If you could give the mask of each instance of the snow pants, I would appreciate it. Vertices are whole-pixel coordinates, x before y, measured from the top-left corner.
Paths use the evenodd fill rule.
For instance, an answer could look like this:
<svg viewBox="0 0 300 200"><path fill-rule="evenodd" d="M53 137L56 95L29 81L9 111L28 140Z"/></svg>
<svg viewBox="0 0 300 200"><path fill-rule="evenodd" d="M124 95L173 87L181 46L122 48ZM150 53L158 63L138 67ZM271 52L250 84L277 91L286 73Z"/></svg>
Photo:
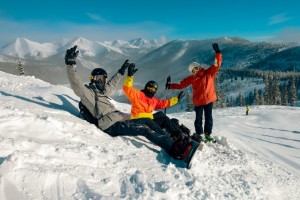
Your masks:
<svg viewBox="0 0 300 200"><path fill-rule="evenodd" d="M153 114L154 118L153 120L161 129L165 129L167 131L172 135L170 136L176 135L182 132L181 128L180 127L179 122L178 124L173 121L164 113L160 111Z"/></svg>
<svg viewBox="0 0 300 200"><path fill-rule="evenodd" d="M168 153L169 153L174 143L173 141L168 134L164 131L152 120L147 118L142 118L144 119L138 119L122 121L117 122L110 127L104 131L113 137L120 136L143 136L145 137L154 144L160 147L166 151Z"/></svg>
<svg viewBox="0 0 300 200"><path fill-rule="evenodd" d="M209 103L210 104L199 106L195 106L196 117L194 123L196 134L200 135L204 133L209 135L212 133L213 123L212 110L213 106L213 102ZM204 112L205 119L204 128L204 132L203 131L202 120L203 122L203 110Z"/></svg>

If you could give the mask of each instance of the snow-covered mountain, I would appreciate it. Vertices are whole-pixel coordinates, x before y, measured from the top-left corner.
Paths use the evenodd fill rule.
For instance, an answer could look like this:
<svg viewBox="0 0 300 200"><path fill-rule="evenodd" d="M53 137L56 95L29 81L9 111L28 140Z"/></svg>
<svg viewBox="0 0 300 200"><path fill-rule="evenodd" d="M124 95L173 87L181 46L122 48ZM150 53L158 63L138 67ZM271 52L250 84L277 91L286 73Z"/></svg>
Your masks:
<svg viewBox="0 0 300 200"><path fill-rule="evenodd" d="M62 40L46 43L40 43L29 40L25 38L18 38L1 48L0 54L5 55L13 56L21 58L43 59L48 58L57 54L64 54L65 50L75 45L77 45L81 51L81 56L92 57L104 53L111 52L123 55L129 57L142 55L162 45L156 40L147 40L140 38L128 41L119 40L113 41L105 41L103 42L93 41L80 37L71 40L63 39Z"/></svg>
<svg viewBox="0 0 300 200"><path fill-rule="evenodd" d="M142 73L147 74L147 79L154 79L159 81L162 77L164 81L169 74L174 78L174 81L181 79L189 74L187 67L193 61L210 65L214 62L214 52L212 48L212 43L218 43L223 54L223 59L222 68L250 68L267 69L277 71L285 71L290 68L290 63L293 63L296 71L300 71L300 56L298 56L299 52L297 50L300 46L298 43L278 43L256 42L252 42L239 38L231 38L225 37L223 38L219 38L203 40L173 40L140 58L137 62L138 66L142 69ZM262 63L267 60L275 65L269 64L268 68L264 67ZM142 75L141 77L136 76L137 81L141 82L144 78ZM289 61L288 64L281 61L284 59ZM157 72L161 72L159 76L157 76ZM280 69L278 67L280 62ZM276 65L273 63L279 63Z"/></svg>
<svg viewBox="0 0 300 200"><path fill-rule="evenodd" d="M155 40L147 40L140 38L127 41L120 40L100 42L79 37L72 40L64 39L58 41L47 43L38 43L23 38L19 38L3 47L0 51L0 70L15 74L19 73L15 69L17 60L21 58L25 65L25 74L32 75L54 84L66 84L66 74L56 75L64 70L64 60L65 50L73 46L77 45L80 52L77 63L83 77L87 80L91 69L98 67L104 68L111 75L116 72L123 62L128 58L131 62L135 62L139 70L134 80L142 85L151 79L156 80L159 84L164 84L166 77L170 74L175 82L181 79L188 74L187 65L191 62L196 61L202 63L211 64L214 59L214 52L211 45L213 43L218 43L223 54L223 61L222 68L249 68L268 69L276 71L281 71L292 70L300 71L300 60L299 51L300 45L297 43L284 43L252 42L239 38L231 38L227 37L202 40L174 40L165 44Z"/></svg>
<svg viewBox="0 0 300 200"><path fill-rule="evenodd" d="M65 69L64 59L65 51L71 47L77 45L80 52L77 60L78 68L83 77L87 80L91 70L96 67L101 67L107 70L108 74L110 75L115 72L123 63L128 58L132 63L142 56L164 44L156 40L147 40L140 38L128 41L124 41L120 40L100 42L96 41L91 41L82 37L78 37L71 40L65 39L48 43L42 43L34 42L24 38L18 38L14 41L4 46L0 51L0 70L14 74L18 74L17 68L17 60L21 59L24 65L25 74L34 76L55 84L67 84L67 78L65 73L61 73Z"/></svg>
<svg viewBox="0 0 300 200"><path fill-rule="evenodd" d="M253 199L298 200L300 196L300 133L298 120L300 113L300 108L294 107L268 106L252 106L247 117L244 107L213 110L214 124L213 133L218 139L218 143L205 145L203 150L195 159L193 168L189 170L181 167L180 161L173 160L161 149L151 143L143 137L111 137L102 131L78 117L78 98L71 89L60 85L54 85L29 76L17 76L6 73L0 71L0 200L9 200L46 199L53 200L62 199L66 200L81 199L147 199L151 200L162 199L187 199L192 200L205 199L240 199L247 200ZM177 118L194 132L194 112L180 112L168 116ZM130 112L130 105L119 103L112 100L116 107L124 112Z"/></svg>
<svg viewBox="0 0 300 200"><path fill-rule="evenodd" d="M57 53L57 49L59 46L55 45L60 43L40 43L31 41L25 38L17 38L16 40L8 44L1 49L0 54L18 57L21 58L28 58L32 57L38 59L46 58L53 55Z"/></svg>

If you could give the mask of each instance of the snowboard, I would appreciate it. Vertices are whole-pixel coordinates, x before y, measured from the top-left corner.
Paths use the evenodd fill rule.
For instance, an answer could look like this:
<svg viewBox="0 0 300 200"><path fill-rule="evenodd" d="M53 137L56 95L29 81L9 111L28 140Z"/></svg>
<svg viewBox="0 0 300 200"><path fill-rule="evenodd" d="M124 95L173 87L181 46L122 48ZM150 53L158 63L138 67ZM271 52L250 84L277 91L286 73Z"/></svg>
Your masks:
<svg viewBox="0 0 300 200"><path fill-rule="evenodd" d="M191 149L189 153L185 159L184 160L185 164L186 162L186 167L187 169L191 169L193 165L193 161L196 156L197 155L201 152L204 146L204 143L202 142L199 143L195 141L192 141L191 148Z"/></svg>

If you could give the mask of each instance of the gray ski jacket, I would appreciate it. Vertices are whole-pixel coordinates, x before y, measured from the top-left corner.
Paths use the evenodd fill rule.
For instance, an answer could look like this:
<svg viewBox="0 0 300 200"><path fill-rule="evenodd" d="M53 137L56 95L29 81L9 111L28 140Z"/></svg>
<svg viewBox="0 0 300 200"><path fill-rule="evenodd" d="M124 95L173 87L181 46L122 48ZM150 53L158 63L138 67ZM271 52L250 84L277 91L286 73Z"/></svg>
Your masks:
<svg viewBox="0 0 300 200"><path fill-rule="evenodd" d="M116 89L116 87L120 81L122 76L120 73L116 73L105 85L105 89L103 93L97 89L93 83L90 88L86 87L80 78L76 70L75 66L69 65L71 66L67 66L67 73L68 77L71 87L76 95L80 98L82 102L94 117L98 119L98 126L101 130L105 130L111 126L116 122L125 120L126 118L124 114L116 109L114 105L110 101L110 96L112 92Z"/></svg>

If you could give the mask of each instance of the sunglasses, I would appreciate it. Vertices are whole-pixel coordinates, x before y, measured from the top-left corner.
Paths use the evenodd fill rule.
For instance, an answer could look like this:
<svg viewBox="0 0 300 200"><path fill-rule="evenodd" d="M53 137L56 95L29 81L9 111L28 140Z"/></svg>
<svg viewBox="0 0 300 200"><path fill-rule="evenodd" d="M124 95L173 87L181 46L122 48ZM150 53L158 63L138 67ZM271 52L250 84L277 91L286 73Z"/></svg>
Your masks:
<svg viewBox="0 0 300 200"><path fill-rule="evenodd" d="M192 71L192 73L195 73L198 69L199 71L199 67L195 67Z"/></svg>

